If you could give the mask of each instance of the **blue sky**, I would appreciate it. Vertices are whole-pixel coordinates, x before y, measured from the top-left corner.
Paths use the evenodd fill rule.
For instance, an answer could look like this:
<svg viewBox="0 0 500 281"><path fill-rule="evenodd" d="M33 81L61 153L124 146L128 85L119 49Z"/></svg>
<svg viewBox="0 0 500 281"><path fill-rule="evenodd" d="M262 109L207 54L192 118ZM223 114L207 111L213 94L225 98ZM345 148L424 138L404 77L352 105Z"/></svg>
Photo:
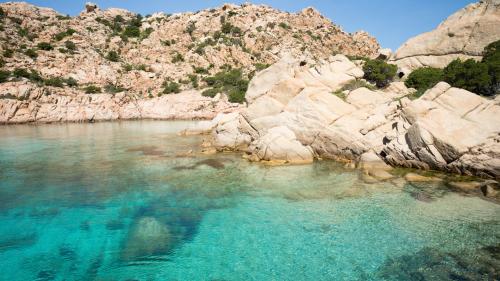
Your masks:
<svg viewBox="0 0 500 281"><path fill-rule="evenodd" d="M324 15L343 28L346 32L353 32L359 30L364 30L376 37L382 46L395 50L408 39L420 33L432 30L442 21L454 12L470 3L477 2L476 0L302 0L257 0L253 1L223 0L184 1L172 0L94 0L101 8L114 7L122 8L145 15L160 11L171 13L198 10L211 7L216 7L226 2L237 3L250 2L258 4L266 4L285 11L295 12L309 6L315 7ZM27 2L40 6L51 7L64 14L76 15L83 9L85 0L28 0Z"/></svg>

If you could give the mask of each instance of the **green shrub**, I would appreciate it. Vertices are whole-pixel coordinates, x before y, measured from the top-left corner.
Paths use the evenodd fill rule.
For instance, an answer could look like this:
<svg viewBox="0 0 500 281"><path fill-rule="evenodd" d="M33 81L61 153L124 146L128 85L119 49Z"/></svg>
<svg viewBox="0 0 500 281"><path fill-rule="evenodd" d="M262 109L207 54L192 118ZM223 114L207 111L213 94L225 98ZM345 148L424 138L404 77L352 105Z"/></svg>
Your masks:
<svg viewBox="0 0 500 281"><path fill-rule="evenodd" d="M202 92L203 97L204 96L213 98L214 97L220 92L220 90L216 88L209 88Z"/></svg>
<svg viewBox="0 0 500 281"><path fill-rule="evenodd" d="M231 33L233 27L231 23L227 22L226 22L222 24L221 31L222 33L227 34Z"/></svg>
<svg viewBox="0 0 500 281"><path fill-rule="evenodd" d="M5 11L0 7L0 18L3 18L7 15Z"/></svg>
<svg viewBox="0 0 500 281"><path fill-rule="evenodd" d="M142 32L141 33L140 39L141 37L141 39L145 39L149 37L150 35L154 30L153 28L149 27L147 28Z"/></svg>
<svg viewBox="0 0 500 281"><path fill-rule="evenodd" d="M74 42L70 41L65 41L65 46L68 50L72 51L76 50L76 44Z"/></svg>
<svg viewBox="0 0 500 281"><path fill-rule="evenodd" d="M418 92L423 93L428 89L434 87L438 82L443 81L443 70L436 68L424 67L426 68L420 68L414 71L410 74L405 82L406 87L411 88L415 88Z"/></svg>
<svg viewBox="0 0 500 281"><path fill-rule="evenodd" d="M189 74L191 75L188 75L190 81L192 85L195 89L199 87L199 80L198 76L194 74Z"/></svg>
<svg viewBox="0 0 500 281"><path fill-rule="evenodd" d="M20 28L18 30L18 34L22 37L29 37L29 33L28 29Z"/></svg>
<svg viewBox="0 0 500 281"><path fill-rule="evenodd" d="M178 93L180 92L180 86L178 83L171 81L165 81L163 85L164 88L163 93L163 94L167 94Z"/></svg>
<svg viewBox="0 0 500 281"><path fill-rule="evenodd" d="M127 26L122 34L126 37L140 37L140 28L136 26Z"/></svg>
<svg viewBox="0 0 500 281"><path fill-rule="evenodd" d="M106 56L106 59L112 62L118 62L120 61L120 57L118 53L116 51L112 50L111 52L110 50Z"/></svg>
<svg viewBox="0 0 500 281"><path fill-rule="evenodd" d="M256 71L261 71L268 68L269 66L270 68L270 64L258 63L257 63L253 66L255 66Z"/></svg>
<svg viewBox="0 0 500 281"><path fill-rule="evenodd" d="M364 74L365 72L364 78L369 81L375 83L377 87L382 88L388 85L394 78L396 74L397 70L397 66L389 64L382 60L374 59L376 60L367 60L363 67Z"/></svg>
<svg viewBox="0 0 500 281"><path fill-rule="evenodd" d="M492 81L491 80L490 94L498 94L500 91L500 40L490 44L485 48L482 62L488 66L488 71Z"/></svg>
<svg viewBox="0 0 500 281"><path fill-rule="evenodd" d="M472 59L469 59L465 61L461 61L460 59L456 59L449 64L443 71L444 73L443 77L445 81L454 87L462 88L480 95L487 95L491 94L491 88L492 80L488 71L488 65L484 63L478 62Z"/></svg>
<svg viewBox="0 0 500 281"><path fill-rule="evenodd" d="M38 56L37 52L33 49L28 49L23 53L27 56L33 59L36 59Z"/></svg>
<svg viewBox="0 0 500 281"><path fill-rule="evenodd" d="M28 71L28 70L21 68L16 68L12 73L13 76L17 78L26 78L33 82L37 83L41 83L45 81L44 80L37 71L33 70Z"/></svg>
<svg viewBox="0 0 500 281"><path fill-rule="evenodd" d="M210 73L207 71L209 70L202 67L199 67L193 66L194 72L197 74L206 74Z"/></svg>
<svg viewBox="0 0 500 281"><path fill-rule="evenodd" d="M245 101L245 94L248 87L249 81L243 77L242 69L230 69L229 67L224 70L218 73L211 77L206 77L204 79L208 86L212 88L213 90L206 93L212 94L217 92L226 93L230 102L236 102L241 103Z"/></svg>
<svg viewBox="0 0 500 281"><path fill-rule="evenodd" d="M14 77L19 78L23 77L24 78L29 78L30 76L30 72L28 72L28 70L21 68L16 68L12 73Z"/></svg>
<svg viewBox="0 0 500 281"><path fill-rule="evenodd" d="M11 74L10 71L8 71L0 70L0 83L3 83L7 81Z"/></svg>
<svg viewBox="0 0 500 281"><path fill-rule="evenodd" d="M64 87L64 82L61 78L57 77L50 77L44 81L44 83L46 86L59 87Z"/></svg>
<svg viewBox="0 0 500 281"><path fill-rule="evenodd" d="M190 22L187 27L186 29L186 33L188 33L191 37L196 29L196 25L195 22Z"/></svg>
<svg viewBox="0 0 500 281"><path fill-rule="evenodd" d="M338 90L334 92L331 93L334 95L335 95L341 99L345 101L346 100L346 96L344 92L342 91L344 90Z"/></svg>
<svg viewBox="0 0 500 281"><path fill-rule="evenodd" d="M77 87L78 85L78 84L77 80L71 77L70 78L64 79L64 82L67 86L72 87Z"/></svg>
<svg viewBox="0 0 500 281"><path fill-rule="evenodd" d="M86 87L85 86L84 90L86 94L90 94L101 93L101 88L94 85L90 85Z"/></svg>
<svg viewBox="0 0 500 281"><path fill-rule="evenodd" d="M174 63L183 62L184 61L184 57L179 53L175 53L174 57L172 59L172 63Z"/></svg>
<svg viewBox="0 0 500 281"><path fill-rule="evenodd" d="M104 88L104 89L107 93L114 94L122 92L126 90L126 89L120 86L112 84L107 84Z"/></svg>
<svg viewBox="0 0 500 281"><path fill-rule="evenodd" d="M69 28L66 31L62 32L61 32L55 35L55 40L60 41L66 37L69 36L74 35L72 34L76 33L76 30Z"/></svg>
<svg viewBox="0 0 500 281"><path fill-rule="evenodd" d="M279 28L280 27L284 29L290 29L290 26L284 22L282 22L279 24Z"/></svg>
<svg viewBox="0 0 500 281"><path fill-rule="evenodd" d="M3 52L3 57L8 58L12 58L14 54L14 51L10 49L5 49Z"/></svg>
<svg viewBox="0 0 500 281"><path fill-rule="evenodd" d="M53 50L53 46L50 43L46 42L41 42L37 44L38 49L48 51Z"/></svg>

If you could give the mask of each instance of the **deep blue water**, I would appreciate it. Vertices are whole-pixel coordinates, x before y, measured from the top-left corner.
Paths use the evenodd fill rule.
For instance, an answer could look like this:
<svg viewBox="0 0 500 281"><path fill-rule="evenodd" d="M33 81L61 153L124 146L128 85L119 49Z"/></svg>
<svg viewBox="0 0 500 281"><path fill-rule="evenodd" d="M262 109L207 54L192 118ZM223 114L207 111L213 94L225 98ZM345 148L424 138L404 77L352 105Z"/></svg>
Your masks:
<svg viewBox="0 0 500 281"><path fill-rule="evenodd" d="M184 122L140 121L112 123L0 126L0 280L498 280L500 268L500 206L480 198L451 192L444 184L406 184L400 179L378 184L366 184L359 180L359 171L345 169L335 162L321 161L311 165L272 167L247 162L236 154L203 155L199 153L200 137L181 137L175 134L190 123Z"/></svg>

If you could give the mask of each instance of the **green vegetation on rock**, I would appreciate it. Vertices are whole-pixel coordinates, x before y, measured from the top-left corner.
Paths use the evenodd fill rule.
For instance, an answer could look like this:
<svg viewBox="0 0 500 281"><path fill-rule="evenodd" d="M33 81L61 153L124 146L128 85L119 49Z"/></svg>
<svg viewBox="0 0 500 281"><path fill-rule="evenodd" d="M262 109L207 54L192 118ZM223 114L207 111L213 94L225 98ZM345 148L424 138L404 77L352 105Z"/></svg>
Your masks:
<svg viewBox="0 0 500 281"><path fill-rule="evenodd" d="M90 85L84 88L84 92L87 94L90 94L101 93L101 91L102 91L100 87L94 85Z"/></svg>
<svg viewBox="0 0 500 281"><path fill-rule="evenodd" d="M207 96L215 95L217 93L223 93L227 94L229 102L243 103L245 100L245 94L247 90L249 82L248 80L244 78L243 73L241 69L229 69L229 68L220 72L219 72L213 76L204 78L204 79L207 84L211 89L206 90L203 94Z"/></svg>
<svg viewBox="0 0 500 281"><path fill-rule="evenodd" d="M417 93L414 95L417 97L421 96L426 90L431 88L435 86L438 82L443 81L443 69L426 67L424 68L420 68L414 71L410 74L405 82L406 87L413 88L417 89Z"/></svg>
<svg viewBox="0 0 500 281"><path fill-rule="evenodd" d="M389 83L393 81L397 71L397 66L389 64L382 60L374 59L376 60L367 60L363 67L364 74L365 72L364 78L369 81L374 83L380 88L386 87Z"/></svg>

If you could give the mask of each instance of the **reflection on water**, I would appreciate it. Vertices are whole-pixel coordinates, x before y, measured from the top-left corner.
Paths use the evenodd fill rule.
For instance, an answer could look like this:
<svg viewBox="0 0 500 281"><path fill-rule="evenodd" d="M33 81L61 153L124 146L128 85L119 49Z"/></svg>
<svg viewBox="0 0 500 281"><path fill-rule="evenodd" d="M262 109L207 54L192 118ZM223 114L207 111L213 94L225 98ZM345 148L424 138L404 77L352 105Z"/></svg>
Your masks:
<svg viewBox="0 0 500 281"><path fill-rule="evenodd" d="M500 206L477 197L456 193L441 182L408 184L401 178L377 184L365 184L357 171L344 169L340 164L326 161L302 166L270 167L247 162L237 155L227 153L207 156L200 153L198 137L180 137L175 134L187 126L188 122L145 121L108 123L0 127L0 280L495 280L499 278Z"/></svg>

